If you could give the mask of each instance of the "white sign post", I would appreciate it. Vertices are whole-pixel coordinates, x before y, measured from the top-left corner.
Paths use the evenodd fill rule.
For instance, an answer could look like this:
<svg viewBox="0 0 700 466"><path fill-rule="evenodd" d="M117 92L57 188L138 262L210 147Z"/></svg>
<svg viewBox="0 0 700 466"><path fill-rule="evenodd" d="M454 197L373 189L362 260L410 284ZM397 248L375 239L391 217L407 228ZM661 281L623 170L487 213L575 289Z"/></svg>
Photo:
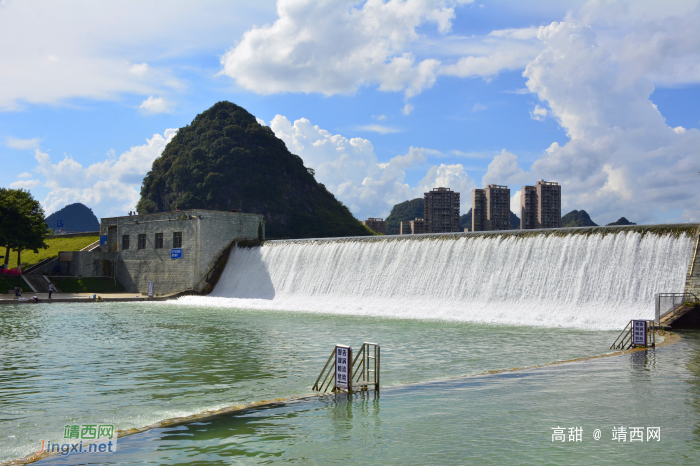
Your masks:
<svg viewBox="0 0 700 466"><path fill-rule="evenodd" d="M154 282L148 282L148 297L153 297L154 293Z"/></svg>
<svg viewBox="0 0 700 466"><path fill-rule="evenodd" d="M352 389L352 348L344 345L336 345L335 354L335 388L350 390Z"/></svg>
<svg viewBox="0 0 700 466"><path fill-rule="evenodd" d="M647 346L647 321L643 320L633 320L633 339L632 343L636 346Z"/></svg>

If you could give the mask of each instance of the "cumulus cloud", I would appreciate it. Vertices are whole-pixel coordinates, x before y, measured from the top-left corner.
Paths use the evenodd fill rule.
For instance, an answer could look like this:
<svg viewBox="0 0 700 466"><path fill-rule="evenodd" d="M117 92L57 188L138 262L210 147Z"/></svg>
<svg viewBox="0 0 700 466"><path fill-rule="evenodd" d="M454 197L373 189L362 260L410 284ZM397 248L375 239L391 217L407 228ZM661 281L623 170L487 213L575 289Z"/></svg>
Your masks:
<svg viewBox="0 0 700 466"><path fill-rule="evenodd" d="M223 74L234 78L240 86L258 93L297 92L331 94L355 92L362 85L377 84L380 90L404 92L410 97L433 85L440 62L431 58L418 61L408 47L420 38L417 28L432 24L441 35L450 32L456 2L446 0L430 2L416 0L398 1L369 0L359 5L354 1L317 2L313 0L280 0L277 5L278 19L272 25L256 26L246 32L238 44L222 57Z"/></svg>
<svg viewBox="0 0 700 466"><path fill-rule="evenodd" d="M370 216L386 216L394 204L417 197L422 197L424 191L440 186L450 187L454 190L471 190L476 185L461 165L443 165L430 167L422 181L416 186L410 186L406 181L406 171L420 169L437 151L424 148L410 147L406 154L393 157L388 162L379 163L370 140L359 138L347 138L338 134L334 135L304 118L291 122L284 116L278 115L271 121L270 126L276 136L283 140L291 152L300 156L307 167L314 169L316 179L323 184L356 215L362 218ZM471 202L468 194L467 205Z"/></svg>
<svg viewBox="0 0 700 466"><path fill-rule="evenodd" d="M156 134L143 145L133 147L116 158L110 153L104 161L97 162L85 167L68 155L57 163L53 163L49 154L38 149L35 150L35 158L38 163L36 170L43 178L43 186L50 190L42 204L48 215L68 204L78 202L84 203L104 215L121 215L134 208L139 199L140 188L143 178L150 169L154 160L160 156L166 145L176 135L177 129L167 129L163 135Z"/></svg>
<svg viewBox="0 0 700 466"><path fill-rule="evenodd" d="M31 173L27 172L23 172L18 175L17 174L18 178L30 178L32 177Z"/></svg>
<svg viewBox="0 0 700 466"><path fill-rule="evenodd" d="M170 102L166 99L161 97L157 98L150 96L145 100L143 101L139 107L141 111L148 114L165 113L170 113L172 109Z"/></svg>
<svg viewBox="0 0 700 466"><path fill-rule="evenodd" d="M539 28L538 37L546 47L526 68L527 88L549 107L546 114L556 118L570 139L565 145L554 143L531 165L529 173L519 167L515 154L501 153L489 166L484 182L529 184L541 178L558 182L563 185L563 209L585 209L604 223L624 215L639 222L697 221L700 198L697 188L697 174L700 169L700 130L670 128L650 98L654 89L652 68L630 71L625 53L625 41L606 40L606 47L598 43L596 30L590 25L570 20ZM682 21L678 18L667 18L661 22L671 29ZM659 21L652 20L654 30L659 31ZM668 30L668 37L678 37L675 31Z"/></svg>
<svg viewBox="0 0 700 466"><path fill-rule="evenodd" d="M39 146L40 141L38 138L28 139L22 139L11 137L7 137L5 143L6 146L11 148L23 150L26 149L33 149Z"/></svg>

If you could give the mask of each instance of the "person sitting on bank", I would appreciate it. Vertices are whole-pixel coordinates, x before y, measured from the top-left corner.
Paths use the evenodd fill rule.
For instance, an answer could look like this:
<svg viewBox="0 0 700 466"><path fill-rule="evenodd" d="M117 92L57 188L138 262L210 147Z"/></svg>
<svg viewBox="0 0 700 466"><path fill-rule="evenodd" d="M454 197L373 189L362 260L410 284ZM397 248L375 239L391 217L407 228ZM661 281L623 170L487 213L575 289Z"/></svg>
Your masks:
<svg viewBox="0 0 700 466"><path fill-rule="evenodd" d="M40 301L38 297L37 296L33 296L32 299L33 302L35 303L39 303Z"/></svg>
<svg viewBox="0 0 700 466"><path fill-rule="evenodd" d="M51 299L51 296L54 290L53 284L50 282L49 281L48 290L48 299Z"/></svg>

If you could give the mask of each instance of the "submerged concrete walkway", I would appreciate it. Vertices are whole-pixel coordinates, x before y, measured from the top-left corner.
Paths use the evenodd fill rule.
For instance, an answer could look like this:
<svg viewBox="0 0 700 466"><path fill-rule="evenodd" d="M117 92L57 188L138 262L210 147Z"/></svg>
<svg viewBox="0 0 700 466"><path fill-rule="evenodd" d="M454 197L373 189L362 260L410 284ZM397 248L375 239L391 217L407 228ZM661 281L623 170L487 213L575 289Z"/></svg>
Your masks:
<svg viewBox="0 0 700 466"><path fill-rule="evenodd" d="M84 303L95 302L94 296L100 296L104 302L130 302L153 301L164 301L173 299L191 293L189 292L176 293L162 296L152 297L136 293L61 293L53 292L52 299L48 299L48 293L40 293L24 292L21 300L17 300L14 295L8 294L0 294L0 305L5 304L34 304L31 297L35 296L40 299L40 303Z"/></svg>

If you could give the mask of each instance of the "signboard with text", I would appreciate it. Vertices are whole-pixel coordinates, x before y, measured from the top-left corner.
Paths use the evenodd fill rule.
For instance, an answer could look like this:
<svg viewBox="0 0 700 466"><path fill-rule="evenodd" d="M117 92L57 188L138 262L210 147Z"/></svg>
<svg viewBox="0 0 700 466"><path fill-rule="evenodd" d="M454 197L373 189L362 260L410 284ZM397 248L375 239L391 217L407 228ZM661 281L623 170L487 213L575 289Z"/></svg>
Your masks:
<svg viewBox="0 0 700 466"><path fill-rule="evenodd" d="M171 249L171 259L181 259L182 257L182 248L175 248Z"/></svg>
<svg viewBox="0 0 700 466"><path fill-rule="evenodd" d="M154 295L154 282L148 282L148 295L149 297L153 297Z"/></svg>
<svg viewBox="0 0 700 466"><path fill-rule="evenodd" d="M104 246L107 245L107 240L108 236L106 235L100 235L100 246Z"/></svg>
<svg viewBox="0 0 700 466"><path fill-rule="evenodd" d="M647 321L643 320L633 320L633 338L632 343L636 346L647 346Z"/></svg>
<svg viewBox="0 0 700 466"><path fill-rule="evenodd" d="M351 347L342 345L336 345L335 356L335 388L346 389L351 388L351 369L352 351Z"/></svg>

